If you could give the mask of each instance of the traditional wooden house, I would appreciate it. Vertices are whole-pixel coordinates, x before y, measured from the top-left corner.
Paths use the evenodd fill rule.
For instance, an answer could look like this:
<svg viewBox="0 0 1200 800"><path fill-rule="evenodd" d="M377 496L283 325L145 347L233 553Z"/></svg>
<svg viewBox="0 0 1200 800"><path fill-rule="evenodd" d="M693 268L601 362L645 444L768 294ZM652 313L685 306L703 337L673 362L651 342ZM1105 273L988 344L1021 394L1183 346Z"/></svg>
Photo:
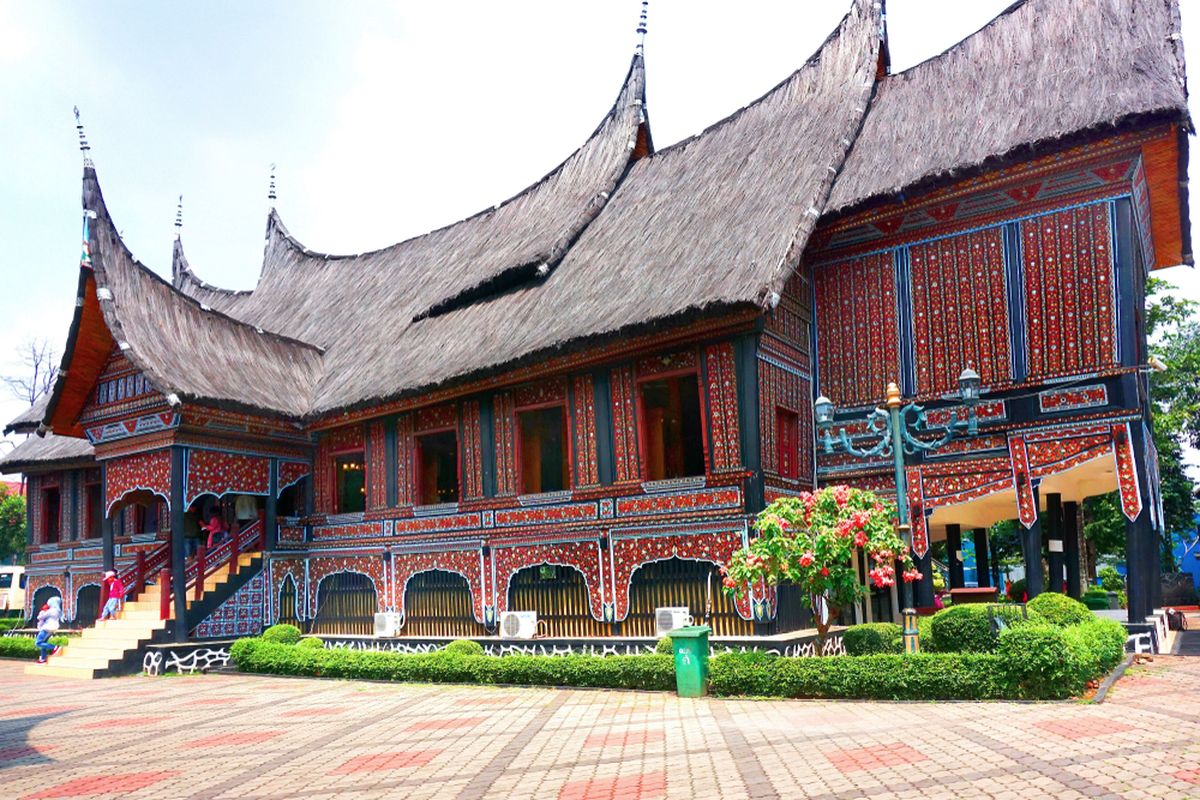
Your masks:
<svg viewBox="0 0 1200 800"><path fill-rule="evenodd" d="M486 636L508 610L537 611L541 633L555 637L654 636L656 607L684 606L723 635L784 633L805 623L787 592L756 585L736 604L721 594L715 570L752 535L747 523L770 499L836 480L889 490L887 466L818 450L812 399L822 391L839 406L835 419L856 420L881 401L888 380L928 406L934 429L954 414L953 380L970 363L985 382L977 433L908 464L918 554L943 535L957 552L961 531L1017 516L1028 526L1031 564L1040 563L1039 494L1051 504L1046 527L1060 530L1059 504L1119 488L1130 520L1131 616L1153 603L1154 454L1148 438L1142 289L1147 269L1190 261L1183 173L1188 125L1178 13L1173 0L1026 0L939 57L891 75L882 4L858 0L813 57L767 94L696 136L657 151L651 137L640 48L608 113L585 143L555 170L506 202L442 229L369 253L336 256L304 248L271 208L262 272L253 291L227 291L198 279L176 238L170 284L135 260L116 231L89 160L83 175L84 234L77 307L60 376L40 422L57 437L87 437L100 465L103 564L119 562L111 513L132 497L156 497L164 510L162 543L143 558L139 579L169 563L175 636L224 634L274 621L297 621L322 634L369 634L374 613L393 611L404 636ZM186 533L200 504L236 496L245 514L220 556L187 558ZM189 584L219 561L236 574L218 608L189 600Z"/></svg>

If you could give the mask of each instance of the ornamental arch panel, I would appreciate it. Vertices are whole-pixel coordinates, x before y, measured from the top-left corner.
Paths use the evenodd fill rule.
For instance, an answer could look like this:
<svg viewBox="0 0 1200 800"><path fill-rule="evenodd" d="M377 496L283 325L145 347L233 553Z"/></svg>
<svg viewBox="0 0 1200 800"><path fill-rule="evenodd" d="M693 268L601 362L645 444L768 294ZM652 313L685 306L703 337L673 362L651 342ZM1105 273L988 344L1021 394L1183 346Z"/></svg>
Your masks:
<svg viewBox="0 0 1200 800"><path fill-rule="evenodd" d="M605 636L609 634L609 626L596 620L592 613L588 587L583 572L574 566L545 563L525 567L512 574L509 579L507 593L507 609L537 612L539 633L546 636L572 638Z"/></svg>
<svg viewBox="0 0 1200 800"><path fill-rule="evenodd" d="M374 631L374 615L378 609L378 597L374 580L365 573L353 571L340 571L325 575L318 583L316 593L316 606L311 623L311 632L318 634L347 635L372 635Z"/></svg>
<svg viewBox="0 0 1200 800"><path fill-rule="evenodd" d="M696 624L708 625L715 636L748 636L754 633L753 623L742 615L734 601L722 591L722 577L716 564L710 561L674 557L641 564L630 577L628 614L622 624L622 634L629 636L656 636L655 609L660 607L687 606Z"/></svg>
<svg viewBox="0 0 1200 800"><path fill-rule="evenodd" d="M409 575L402 586L402 604L404 619L401 634L408 636L426 636L477 637L487 635L487 630L475 618L472 591L468 578L462 573L439 568L423 570Z"/></svg>
<svg viewBox="0 0 1200 800"><path fill-rule="evenodd" d="M88 583L77 588L73 614L73 621L77 627L93 626L100 613L101 607L100 601L101 595L101 587L95 583Z"/></svg>

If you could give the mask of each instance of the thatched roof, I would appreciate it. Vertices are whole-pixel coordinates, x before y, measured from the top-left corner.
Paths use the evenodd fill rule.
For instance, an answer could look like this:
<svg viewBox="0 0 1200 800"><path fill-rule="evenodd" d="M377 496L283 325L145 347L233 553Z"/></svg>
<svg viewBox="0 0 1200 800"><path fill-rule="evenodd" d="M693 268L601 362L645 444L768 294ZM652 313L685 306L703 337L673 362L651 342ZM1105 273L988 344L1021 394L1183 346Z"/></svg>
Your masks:
<svg viewBox="0 0 1200 800"><path fill-rule="evenodd" d="M35 432L43 420L50 397L50 393L45 393L40 397L27 409L8 423L2 432L6 436L11 432L24 433Z"/></svg>
<svg viewBox="0 0 1200 800"><path fill-rule="evenodd" d="M83 206L96 215L90 226L91 267L81 267L81 291L60 374L46 411L46 419L54 418L61 397L71 379L73 359L89 308L89 291L102 314L104 326L132 364L143 373L157 392L184 400L194 399L240 409L260 410L298 418L308 409L310 392L320 372L320 350L316 347L231 318L181 293L133 258L121 239L105 205L94 167L84 169ZM94 291L88 284L89 273L94 279Z"/></svg>
<svg viewBox="0 0 1200 800"><path fill-rule="evenodd" d="M48 433L44 436L30 436L10 452L0 459L0 473L9 474L20 472L28 472L55 467L88 465L93 462L93 447L87 440L74 437L60 436Z"/></svg>
<svg viewBox="0 0 1200 800"><path fill-rule="evenodd" d="M307 418L370 405L547 355L578 343L719 310L767 308L797 265L818 218L886 195L979 167L1023 148L1149 115L1186 115L1176 0L1025 0L946 53L898 75L877 78L883 51L881 3L853 0L851 11L815 54L769 93L698 135L654 153L644 110L644 63L635 56L616 102L585 144L548 175L505 203L439 230L369 253L341 256L310 251L292 236L274 210L268 218L266 251L258 286L247 293L207 285L193 274L177 241L173 258L174 291L131 259L104 213L97 225L97 285L112 285L114 299L102 306L116 338L130 343L130 357L163 393Z"/></svg>
<svg viewBox="0 0 1200 800"><path fill-rule="evenodd" d="M1023 147L1053 142L1088 130L1110 128L1138 116L1162 115L1175 120L1187 118L1183 48L1177 0L1021 0L983 28L940 55L880 81L859 136L830 197L827 212L846 210L875 197L892 195L937 178L953 178Z"/></svg>

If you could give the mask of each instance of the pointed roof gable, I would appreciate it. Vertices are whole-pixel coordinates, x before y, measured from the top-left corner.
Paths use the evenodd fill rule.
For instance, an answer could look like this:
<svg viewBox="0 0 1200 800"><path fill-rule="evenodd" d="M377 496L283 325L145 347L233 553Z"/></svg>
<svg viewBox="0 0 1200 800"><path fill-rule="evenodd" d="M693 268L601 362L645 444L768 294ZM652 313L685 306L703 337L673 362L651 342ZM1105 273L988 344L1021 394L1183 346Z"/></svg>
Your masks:
<svg viewBox="0 0 1200 800"><path fill-rule="evenodd" d="M1118 125L1132 118L1156 114L1175 121L1187 120L1185 72L1177 0L1020 0L980 30L938 56L880 81L860 134L830 196L829 211L841 211L941 178L950 178L981 167L1020 148L1058 140L1081 132Z"/></svg>
<svg viewBox="0 0 1200 800"><path fill-rule="evenodd" d="M134 259L117 232L103 199L94 167L84 167L83 204L86 216L93 216L89 228L90 265L81 265L76 309L58 378L46 409L46 421L56 433L82 436L76 421L114 345L148 378L153 388L167 397L298 418L308 407L308 395L321 367L319 348L247 325L186 297Z"/></svg>

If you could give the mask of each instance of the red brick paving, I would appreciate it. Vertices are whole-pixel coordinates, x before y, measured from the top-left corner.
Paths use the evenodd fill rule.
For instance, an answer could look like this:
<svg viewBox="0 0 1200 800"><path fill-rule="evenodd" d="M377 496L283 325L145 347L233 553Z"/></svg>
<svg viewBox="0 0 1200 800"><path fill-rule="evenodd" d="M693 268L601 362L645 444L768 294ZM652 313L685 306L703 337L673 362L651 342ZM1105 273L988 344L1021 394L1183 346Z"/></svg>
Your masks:
<svg viewBox="0 0 1200 800"><path fill-rule="evenodd" d="M1173 777L1179 780L1198 785L1200 785L1200 768L1196 769L1192 769L1180 770L1173 773Z"/></svg>
<svg viewBox="0 0 1200 800"><path fill-rule="evenodd" d="M173 772L148 772L108 775L101 774L78 778L56 785L32 794L25 795L23 800L40 800L44 798L57 798L88 797L105 794L121 795L151 786L177 774Z"/></svg>
<svg viewBox="0 0 1200 800"><path fill-rule="evenodd" d="M115 718L79 725L80 730L123 728L134 728L158 723L170 718L166 716L144 716L140 717L133 717Z"/></svg>
<svg viewBox="0 0 1200 800"><path fill-rule="evenodd" d="M2 707L9 717L0 722L0 751L13 757L0 763L0 799L45 796L88 797L100 792L104 800L349 800L395 797L407 800L670 800L763 799L869 800L1082 800L1095 797L1172 800L1200 797L1200 659L1156 657L1153 663L1130 671L1166 683L1170 691L1120 679L1104 703L894 703L707 699L685 700L663 693L380 684L209 674L183 680L135 677L85 683L22 674L23 663L0 661L0 684L12 683L21 708ZM135 780L113 790L112 774L136 771L152 783L137 789ZM166 717L151 725L111 725L113 720L154 714ZM126 695L152 689L163 695L139 704ZM211 746L180 749L187 742L211 742ZM56 704L38 708L40 697Z"/></svg>
<svg viewBox="0 0 1200 800"><path fill-rule="evenodd" d="M566 783L561 789L558 796L559 800L650 800L665 797L667 789L666 775L662 772L651 772L620 777L590 779Z"/></svg>
<svg viewBox="0 0 1200 800"><path fill-rule="evenodd" d="M188 748L204 748L226 746L234 746L258 744L283 735L285 731L274 730L270 731L230 733L224 733L189 741L180 746Z"/></svg>
<svg viewBox="0 0 1200 800"><path fill-rule="evenodd" d="M411 731L446 730L474 727L486 721L487 717L471 717L469 718L434 719L412 723L404 730Z"/></svg>
<svg viewBox="0 0 1200 800"><path fill-rule="evenodd" d="M848 773L873 769L911 764L922 761L928 760L928 756L903 743L894 743L880 746L829 750L825 752L825 756L834 767L843 773Z"/></svg>
<svg viewBox="0 0 1200 800"><path fill-rule="evenodd" d="M630 731L619 733L596 734L591 736L584 742L583 747L588 748L596 747L605 748L610 747L614 748L645 744L651 742L662 741L665 737L663 730L643 730L641 731Z"/></svg>
<svg viewBox="0 0 1200 800"><path fill-rule="evenodd" d="M342 708L305 708L284 712L281 716L289 718L309 717L332 716L344 713L346 709Z"/></svg>
<svg viewBox="0 0 1200 800"><path fill-rule="evenodd" d="M1052 720L1034 723L1039 728L1049 733L1068 739L1075 740L1108 734L1134 730L1134 726L1119 721L1099 719L1071 720Z"/></svg>
<svg viewBox="0 0 1200 800"><path fill-rule="evenodd" d="M438 749L433 750L412 750L387 753L365 754L350 759L329 774L336 775L401 769L405 768L425 766L444 750Z"/></svg>

